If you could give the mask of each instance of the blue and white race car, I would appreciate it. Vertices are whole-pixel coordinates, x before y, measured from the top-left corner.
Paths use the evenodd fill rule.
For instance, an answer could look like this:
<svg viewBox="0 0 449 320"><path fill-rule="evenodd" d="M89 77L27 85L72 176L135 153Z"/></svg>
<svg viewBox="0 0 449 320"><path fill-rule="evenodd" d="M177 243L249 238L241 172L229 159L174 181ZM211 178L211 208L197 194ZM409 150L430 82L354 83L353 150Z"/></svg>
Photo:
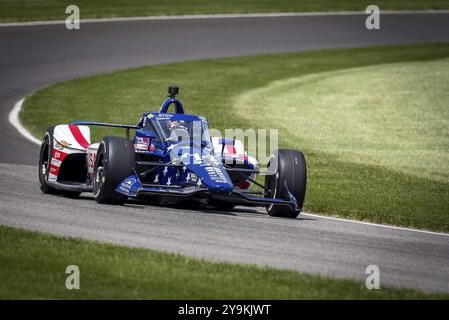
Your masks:
<svg viewBox="0 0 449 320"><path fill-rule="evenodd" d="M185 114L183 105L176 97L180 89L172 85L169 89L169 97L163 102L160 112L144 113L136 125L129 125L82 121L78 121L48 128L44 135L40 151L39 164L39 180L41 190L45 193L61 194L71 196L77 196L83 192L92 192L96 201L100 203L117 204L123 205L128 198L145 198L164 203L181 201L186 199L195 200L207 206L230 209L237 205L256 206L265 206L271 216L295 218L301 211L305 195L306 185L306 163L303 153L291 150L279 149L271 155L263 184L256 181L256 175L261 173L258 160L246 154L243 143L239 140L210 137L207 118L201 116ZM120 127L126 129L126 137L110 136L104 137L101 142L90 144L90 126ZM167 113L171 105L175 106L175 113ZM135 130L134 138L130 140L130 130Z"/></svg>

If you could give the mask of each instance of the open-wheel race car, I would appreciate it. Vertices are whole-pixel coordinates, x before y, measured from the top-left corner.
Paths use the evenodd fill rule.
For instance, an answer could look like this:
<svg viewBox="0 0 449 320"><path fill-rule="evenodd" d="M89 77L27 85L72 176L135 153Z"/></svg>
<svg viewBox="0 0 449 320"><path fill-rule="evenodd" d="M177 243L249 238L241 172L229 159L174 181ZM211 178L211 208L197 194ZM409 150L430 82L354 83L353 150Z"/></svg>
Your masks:
<svg viewBox="0 0 449 320"><path fill-rule="evenodd" d="M207 118L201 116L185 114L183 105L176 97L179 89L172 85L169 89L169 96L163 103L159 112L144 113L136 125L102 123L100 122L78 121L48 128L44 135L40 151L39 164L39 180L41 190L45 193L61 194L74 197L83 192L92 192L96 202L110 204L124 204L128 198L146 198L161 202L175 202L187 199L197 201L207 206L230 209L237 205L254 206L265 206L271 216L295 218L301 211L305 195L306 185L306 165L303 153L291 150L279 149L270 156L266 170L264 183L259 183L256 179L256 175L261 174L258 161L253 157L246 154L243 144L240 140L210 137ZM100 142L91 144L89 126L101 126L122 128L126 130L126 137L106 136ZM175 113L167 113L172 104L175 109ZM134 138L130 139L130 130L135 130Z"/></svg>

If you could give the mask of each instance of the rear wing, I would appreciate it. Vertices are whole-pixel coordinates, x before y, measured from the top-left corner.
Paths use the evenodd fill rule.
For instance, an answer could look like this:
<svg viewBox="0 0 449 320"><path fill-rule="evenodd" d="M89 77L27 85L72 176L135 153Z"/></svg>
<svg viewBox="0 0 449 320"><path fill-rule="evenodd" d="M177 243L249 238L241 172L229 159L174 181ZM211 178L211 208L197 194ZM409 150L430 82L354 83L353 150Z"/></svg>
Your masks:
<svg viewBox="0 0 449 320"><path fill-rule="evenodd" d="M85 125L89 126L91 125L95 126L110 127L121 128L126 129L126 136L129 140L130 136L130 129L137 129L135 130L141 129L141 127L136 125L124 124L117 124L100 122L92 121L74 121L76 122L72 122L69 124L76 125Z"/></svg>

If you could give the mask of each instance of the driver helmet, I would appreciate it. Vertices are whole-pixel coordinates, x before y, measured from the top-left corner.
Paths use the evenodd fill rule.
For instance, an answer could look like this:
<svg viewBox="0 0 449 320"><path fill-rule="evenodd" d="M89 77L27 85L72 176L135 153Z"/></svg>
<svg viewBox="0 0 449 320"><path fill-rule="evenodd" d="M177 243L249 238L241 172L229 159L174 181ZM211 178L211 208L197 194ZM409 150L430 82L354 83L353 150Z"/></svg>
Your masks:
<svg viewBox="0 0 449 320"><path fill-rule="evenodd" d="M174 131L179 129L188 131L188 127L185 121L181 120L177 120L173 121L169 121L168 125L170 129Z"/></svg>

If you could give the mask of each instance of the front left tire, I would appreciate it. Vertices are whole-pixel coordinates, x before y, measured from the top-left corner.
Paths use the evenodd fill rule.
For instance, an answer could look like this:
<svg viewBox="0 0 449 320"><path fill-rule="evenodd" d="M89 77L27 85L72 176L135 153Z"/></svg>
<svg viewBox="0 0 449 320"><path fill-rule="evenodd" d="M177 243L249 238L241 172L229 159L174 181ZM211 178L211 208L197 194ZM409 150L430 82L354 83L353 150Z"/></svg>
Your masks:
<svg viewBox="0 0 449 320"><path fill-rule="evenodd" d="M135 158L134 148L132 142L128 139L120 137L110 136L104 138L97 151L96 159L94 168L93 187L94 198L98 203L109 204L123 205L128 197L115 191L115 189L119 183L127 177L132 174Z"/></svg>

